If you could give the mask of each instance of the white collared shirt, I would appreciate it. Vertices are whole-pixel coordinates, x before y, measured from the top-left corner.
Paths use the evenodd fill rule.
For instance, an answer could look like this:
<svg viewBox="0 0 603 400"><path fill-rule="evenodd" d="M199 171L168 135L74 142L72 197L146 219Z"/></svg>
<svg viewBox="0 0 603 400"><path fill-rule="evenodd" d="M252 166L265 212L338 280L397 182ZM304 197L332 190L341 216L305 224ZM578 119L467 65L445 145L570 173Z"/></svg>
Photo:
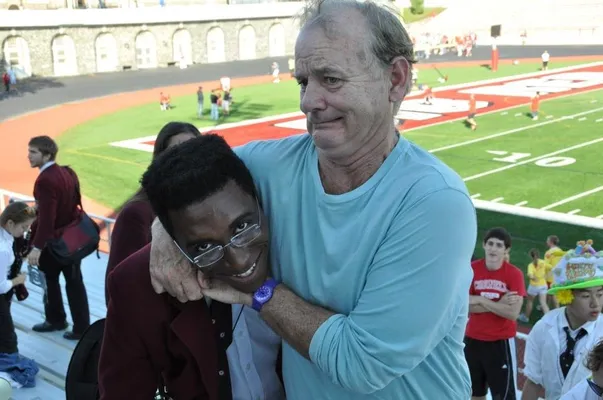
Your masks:
<svg viewBox="0 0 603 400"><path fill-rule="evenodd" d="M56 163L55 161L48 161L40 167L40 173L41 173L48 168Z"/></svg>
<svg viewBox="0 0 603 400"><path fill-rule="evenodd" d="M260 318L259 313L248 307L241 308L241 304L233 304L232 312L233 339L227 350L227 357L229 368L232 396L232 400L285 400L284 390L276 372L276 361L281 345L281 338L275 334L269 326ZM205 301L209 307L212 300L206 297Z"/></svg>
<svg viewBox="0 0 603 400"><path fill-rule="evenodd" d="M7 278L10 271L10 268L14 262L15 258L13 249L14 237L2 227L0 227L0 294L6 294L12 287L12 282Z"/></svg>

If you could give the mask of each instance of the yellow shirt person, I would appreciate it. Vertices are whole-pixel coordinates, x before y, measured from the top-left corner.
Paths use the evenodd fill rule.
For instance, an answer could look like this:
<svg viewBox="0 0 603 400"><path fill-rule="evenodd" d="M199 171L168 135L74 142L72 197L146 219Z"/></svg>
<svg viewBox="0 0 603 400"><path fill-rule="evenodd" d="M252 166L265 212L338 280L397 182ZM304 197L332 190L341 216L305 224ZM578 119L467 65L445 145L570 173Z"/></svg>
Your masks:
<svg viewBox="0 0 603 400"><path fill-rule="evenodd" d="M551 272L553 268L549 263L539 258L536 267L533 262L529 262L531 263L527 266L527 274L530 281L528 285L535 287L541 287L547 285L547 277Z"/></svg>

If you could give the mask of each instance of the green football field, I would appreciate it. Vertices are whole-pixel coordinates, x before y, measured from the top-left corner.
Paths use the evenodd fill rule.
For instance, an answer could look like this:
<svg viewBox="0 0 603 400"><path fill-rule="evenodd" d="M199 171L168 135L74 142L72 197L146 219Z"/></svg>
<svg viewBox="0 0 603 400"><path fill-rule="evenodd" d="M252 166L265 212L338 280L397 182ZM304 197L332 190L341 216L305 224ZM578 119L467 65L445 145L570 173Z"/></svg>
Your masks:
<svg viewBox="0 0 603 400"><path fill-rule="evenodd" d="M599 219L603 218L603 132L603 89L542 101L539 121L533 121L526 113L529 109L526 105L478 116L478 131L470 131L462 121L452 121L404 132L405 137L429 150L451 167L464 179L473 198L493 203L520 206L527 209L544 210ZM78 171L85 195L116 210L137 188L139 178L150 160L150 154L142 151L111 146L110 142L155 135L163 124L173 120L188 121L200 127L212 126L210 121L197 119L195 113L196 102L195 95L173 98L174 110L159 113L156 102L125 110L96 119L65 132L59 139L59 162L72 165ZM548 234L560 236L563 248L574 248L576 240L593 239L597 250L603 246L602 230L478 209L479 232L482 236L489 227L505 226L513 236L512 262L524 269L529 262L528 252L533 246L545 252L544 242ZM285 81L276 87L272 84L236 88L233 92L235 102L231 109L231 116L221 122L229 123L298 111L299 93L295 82ZM440 71L451 78L444 85L456 84L492 78L492 73L484 67L458 67ZM496 77L537 71L538 64L525 64L517 66L503 65ZM439 85L437 72L424 66L420 73L420 81L434 87ZM481 256L479 242L475 254ZM567 62L556 67L573 65Z"/></svg>

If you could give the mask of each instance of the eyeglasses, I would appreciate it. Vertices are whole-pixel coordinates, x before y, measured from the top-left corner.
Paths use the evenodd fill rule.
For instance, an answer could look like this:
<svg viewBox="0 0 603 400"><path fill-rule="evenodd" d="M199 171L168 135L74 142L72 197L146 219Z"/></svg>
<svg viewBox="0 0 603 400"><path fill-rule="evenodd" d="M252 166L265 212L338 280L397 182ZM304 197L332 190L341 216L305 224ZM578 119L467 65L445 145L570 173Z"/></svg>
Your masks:
<svg viewBox="0 0 603 400"><path fill-rule="evenodd" d="M242 248L247 246L260 236L261 232L261 213L259 204L256 198L256 204L258 216L258 222L251 225L232 237L229 243L225 245L217 245L206 251L194 257L189 256L189 254L182 249L174 239L175 244L183 255L187 258L187 260L200 269L204 269L209 267L223 258L227 247L232 246L236 248Z"/></svg>

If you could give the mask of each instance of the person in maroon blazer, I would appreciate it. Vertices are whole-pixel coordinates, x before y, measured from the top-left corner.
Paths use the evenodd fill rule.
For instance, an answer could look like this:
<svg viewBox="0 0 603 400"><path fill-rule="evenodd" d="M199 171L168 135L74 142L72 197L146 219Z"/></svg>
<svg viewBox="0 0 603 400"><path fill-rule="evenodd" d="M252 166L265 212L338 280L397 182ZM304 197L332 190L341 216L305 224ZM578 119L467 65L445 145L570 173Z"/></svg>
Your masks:
<svg viewBox="0 0 603 400"><path fill-rule="evenodd" d="M111 238L111 245L105 280L105 298L107 306L109 302L109 293L107 285L108 277L115 267L129 256L151 242L151 226L155 216L143 190L139 189L132 198L128 200L116 218ZM155 141L153 159L167 149L200 135L199 130L193 124L181 122L169 122L160 131Z"/></svg>
<svg viewBox="0 0 603 400"><path fill-rule="evenodd" d="M249 305L230 305L207 299L182 303L166 293L156 294L152 287L149 268L151 244L147 244L116 267L109 277L108 285L110 296L99 366L99 391L101 400L147 400L153 397L158 387L164 388L169 398L180 400L229 400L234 399L285 400L285 393L277 371L281 340L260 317L258 312ZM264 285L268 272L268 249L269 227L258 200L253 180L248 170L220 135L207 134L190 140L185 145L173 147L154 160L142 178L142 186L159 220L194 268L209 276L222 280L246 293L253 293Z"/></svg>
<svg viewBox="0 0 603 400"><path fill-rule="evenodd" d="M29 141L28 156L31 168L40 168L40 173L34 184L34 196L37 206L38 217L32 228L32 249L28 256L28 262L45 273L47 289L44 297L45 321L36 325L32 329L38 332L49 332L67 329L67 322L59 280L60 274L63 273L66 283L66 290L73 321L73 330L64 333L64 338L77 341L90 324L90 318L88 300L80 268L81 262L64 266L53 258L47 247L49 241L59 236L61 229L69 225L79 217L81 211L78 207L78 192L79 182L76 173L55 163L58 147L54 140L47 136L36 136Z"/></svg>

